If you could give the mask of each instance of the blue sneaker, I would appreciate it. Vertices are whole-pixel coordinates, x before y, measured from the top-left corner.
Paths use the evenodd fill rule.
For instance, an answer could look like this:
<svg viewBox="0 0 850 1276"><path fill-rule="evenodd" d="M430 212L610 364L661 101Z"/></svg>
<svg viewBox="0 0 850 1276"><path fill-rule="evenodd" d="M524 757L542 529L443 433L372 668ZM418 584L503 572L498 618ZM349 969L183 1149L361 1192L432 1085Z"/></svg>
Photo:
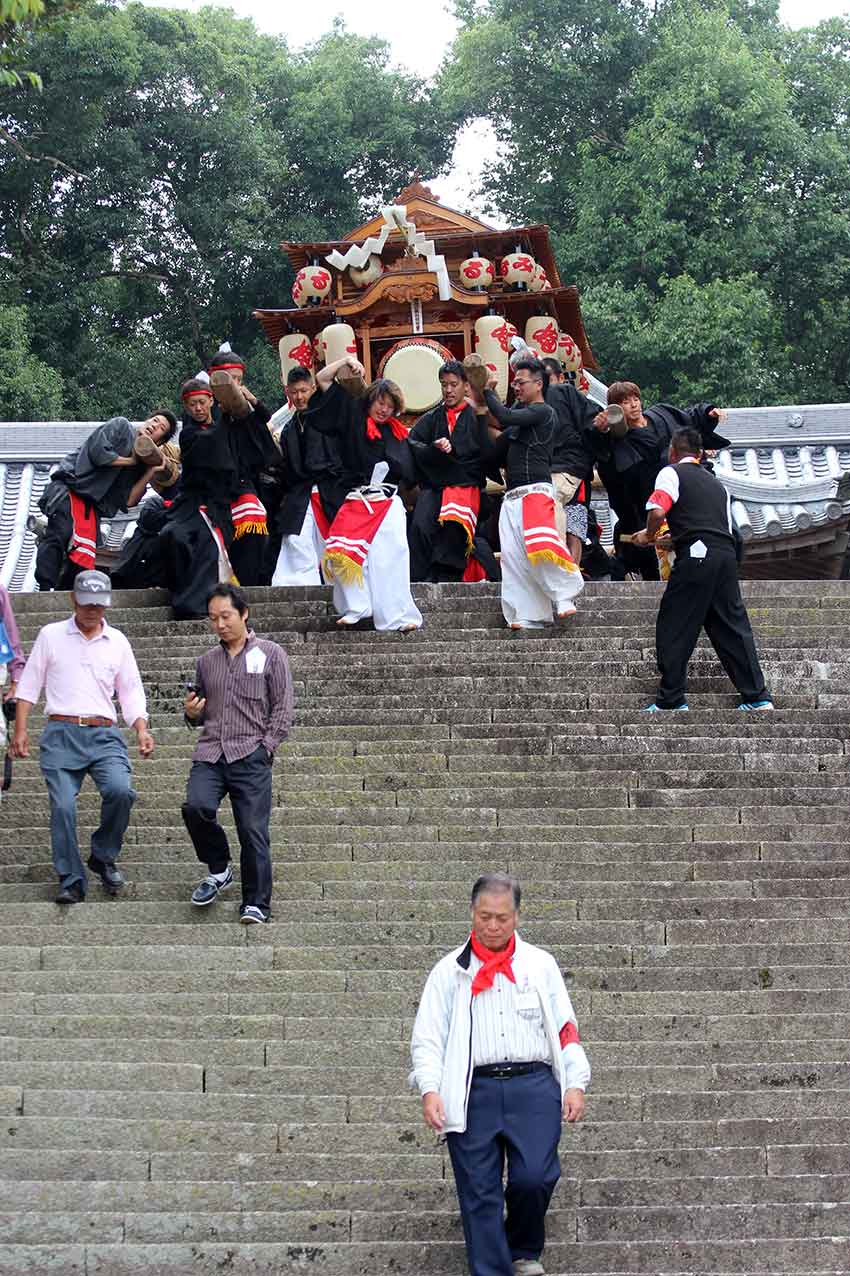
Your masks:
<svg viewBox="0 0 850 1276"><path fill-rule="evenodd" d="M738 710L748 712L755 712L772 711L775 707L772 701L768 698L750 702L742 702L737 705Z"/></svg>
<svg viewBox="0 0 850 1276"><path fill-rule="evenodd" d="M668 710L656 703L653 703L639 711L645 713L678 712L685 712L689 711L689 707L687 703L680 705Z"/></svg>

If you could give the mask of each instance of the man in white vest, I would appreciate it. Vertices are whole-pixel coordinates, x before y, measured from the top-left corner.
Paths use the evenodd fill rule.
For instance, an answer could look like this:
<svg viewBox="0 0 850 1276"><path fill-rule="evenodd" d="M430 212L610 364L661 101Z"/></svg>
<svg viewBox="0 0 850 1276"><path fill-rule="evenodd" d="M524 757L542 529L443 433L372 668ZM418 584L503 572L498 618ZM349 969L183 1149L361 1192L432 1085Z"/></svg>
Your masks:
<svg viewBox="0 0 850 1276"><path fill-rule="evenodd" d="M455 1176L471 1276L543 1276L540 1258L545 1242L545 1215L560 1172L558 1149L562 1123L582 1120L591 1070L580 1040L573 1008L554 956L522 940L516 932L521 894L518 881L502 873L484 873L472 888L472 931L466 943L440 960L430 973L419 1006L412 1037L413 1079L420 1090L425 1124L446 1138ZM507 1152L507 1186L503 1190L503 1166Z"/></svg>

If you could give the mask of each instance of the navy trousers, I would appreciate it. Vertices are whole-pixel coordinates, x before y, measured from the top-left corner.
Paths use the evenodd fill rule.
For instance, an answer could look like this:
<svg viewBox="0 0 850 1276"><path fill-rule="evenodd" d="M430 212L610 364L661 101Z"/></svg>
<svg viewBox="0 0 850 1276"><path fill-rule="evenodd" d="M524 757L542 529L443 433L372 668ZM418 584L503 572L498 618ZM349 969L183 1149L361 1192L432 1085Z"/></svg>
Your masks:
<svg viewBox="0 0 850 1276"><path fill-rule="evenodd" d="M487 1077L473 1078L469 1100L466 1132L446 1135L455 1177L471 1276L513 1276L513 1259L538 1259L545 1245L545 1214L561 1172L557 1149L561 1132L561 1089L549 1066L544 1064L532 1073L503 1080ZM502 1188L505 1159L507 1163L507 1187Z"/></svg>
<svg viewBox="0 0 850 1276"><path fill-rule="evenodd" d="M47 722L42 733L40 745L40 765L49 793L53 862L63 888L77 885L86 893L86 873L79 850L76 823L76 800L85 776L90 774L101 796L101 824L91 837L91 854L102 863L113 864L120 853L136 795L131 784L131 769L126 745L118 727L87 727L65 722Z"/></svg>
<svg viewBox="0 0 850 1276"><path fill-rule="evenodd" d="M272 871L269 828L272 792L272 763L264 747L259 747L245 758L229 763L222 758L216 763L194 761L190 771L186 800L182 807L183 818L200 861L206 864L211 873L222 873L231 861L227 835L217 819L218 808L225 795L229 795L241 849L240 864L243 904L256 905L266 913L271 909Z"/></svg>

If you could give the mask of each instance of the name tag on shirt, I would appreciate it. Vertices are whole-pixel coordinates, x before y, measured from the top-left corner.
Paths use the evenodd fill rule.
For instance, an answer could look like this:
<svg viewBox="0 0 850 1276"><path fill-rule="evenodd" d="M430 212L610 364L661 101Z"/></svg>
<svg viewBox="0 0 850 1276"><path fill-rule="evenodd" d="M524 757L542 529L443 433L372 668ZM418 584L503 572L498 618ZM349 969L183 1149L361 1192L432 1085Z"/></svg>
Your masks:
<svg viewBox="0 0 850 1276"><path fill-rule="evenodd" d="M246 671L251 674L260 674L264 671L267 661L266 653L258 647L254 647L246 654Z"/></svg>
<svg viewBox="0 0 850 1276"><path fill-rule="evenodd" d="M517 993L515 997L515 1006L517 1011L521 1013L532 1011L539 1009L539 999L536 991L531 990Z"/></svg>

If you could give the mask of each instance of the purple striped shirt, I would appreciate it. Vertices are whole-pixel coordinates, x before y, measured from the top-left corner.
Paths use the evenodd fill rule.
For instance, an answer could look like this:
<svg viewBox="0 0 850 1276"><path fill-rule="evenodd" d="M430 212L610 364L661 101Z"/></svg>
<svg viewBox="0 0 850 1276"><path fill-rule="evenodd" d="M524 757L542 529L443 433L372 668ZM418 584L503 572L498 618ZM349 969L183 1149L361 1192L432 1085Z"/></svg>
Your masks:
<svg viewBox="0 0 850 1276"><path fill-rule="evenodd" d="M293 718L293 690L288 658L281 647L269 640L258 639L250 629L246 646L232 659L222 643L206 653L197 660L195 680L199 695L206 699L200 738L193 754L194 761L216 762L223 757L227 763L249 756L261 743L272 755L280 743L289 736Z"/></svg>

